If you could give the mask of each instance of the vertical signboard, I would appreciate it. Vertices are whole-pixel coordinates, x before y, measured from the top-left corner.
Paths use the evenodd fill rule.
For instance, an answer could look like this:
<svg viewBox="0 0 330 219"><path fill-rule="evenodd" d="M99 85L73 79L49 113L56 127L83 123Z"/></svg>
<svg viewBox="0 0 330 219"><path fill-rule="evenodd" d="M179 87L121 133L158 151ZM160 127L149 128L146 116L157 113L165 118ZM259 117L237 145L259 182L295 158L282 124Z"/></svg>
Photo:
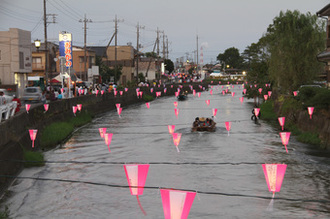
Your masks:
<svg viewBox="0 0 330 219"><path fill-rule="evenodd" d="M67 68L71 68L73 65L72 48L72 34L70 33L60 33L59 36L59 48L60 56L66 57L65 58L65 65Z"/></svg>

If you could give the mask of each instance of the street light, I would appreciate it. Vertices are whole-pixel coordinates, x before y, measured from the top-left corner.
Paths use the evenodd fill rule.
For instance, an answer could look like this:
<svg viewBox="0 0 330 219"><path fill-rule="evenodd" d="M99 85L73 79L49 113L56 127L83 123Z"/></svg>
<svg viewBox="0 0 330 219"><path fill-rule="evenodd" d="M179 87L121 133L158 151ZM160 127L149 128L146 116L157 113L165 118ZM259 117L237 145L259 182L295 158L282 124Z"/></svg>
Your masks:
<svg viewBox="0 0 330 219"><path fill-rule="evenodd" d="M39 49L41 45L41 41L38 39L37 39L34 41L35 45L36 49L37 47L37 52L39 52Z"/></svg>

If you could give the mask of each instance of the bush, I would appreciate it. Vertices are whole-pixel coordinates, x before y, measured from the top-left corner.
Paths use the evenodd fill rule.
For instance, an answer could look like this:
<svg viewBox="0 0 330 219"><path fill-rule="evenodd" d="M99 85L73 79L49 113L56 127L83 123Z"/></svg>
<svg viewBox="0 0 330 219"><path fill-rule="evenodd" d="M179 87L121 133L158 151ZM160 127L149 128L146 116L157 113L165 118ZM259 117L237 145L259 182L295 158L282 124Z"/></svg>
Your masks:
<svg viewBox="0 0 330 219"><path fill-rule="evenodd" d="M274 111L274 102L271 100L269 100L260 105L260 110L262 114L262 119L270 121L275 120L277 120L277 116L275 112Z"/></svg>
<svg viewBox="0 0 330 219"><path fill-rule="evenodd" d="M297 96L297 100L301 101L302 103L306 103L305 102L310 100L318 93L323 90L324 90L323 88L313 87L304 87L299 89L299 95Z"/></svg>
<svg viewBox="0 0 330 219"><path fill-rule="evenodd" d="M330 105L330 91L326 89L320 89L310 100L306 100L305 104L304 102L305 107L312 106L316 107L314 108L319 110L323 109L328 110Z"/></svg>
<svg viewBox="0 0 330 219"><path fill-rule="evenodd" d="M42 153L41 152L37 152L29 151L25 150L27 151L24 151L24 160L30 162L25 162L24 165L25 167L29 167L42 166L44 165L44 157Z"/></svg>
<svg viewBox="0 0 330 219"><path fill-rule="evenodd" d="M301 133L301 134L297 136L297 140L301 142L310 144L315 145L319 145L321 144L321 140L319 139L318 134L314 133L306 132L305 132Z"/></svg>
<svg viewBox="0 0 330 219"><path fill-rule="evenodd" d="M85 112L80 112L82 113L77 113L75 118L74 116L70 121L71 124L75 127L79 127L83 125L92 121L92 117L89 113Z"/></svg>
<svg viewBox="0 0 330 219"><path fill-rule="evenodd" d="M40 141L40 144L42 148L47 148L55 146L64 140L68 136L73 132L74 128L73 124L68 123L64 122L57 122L59 123L54 123L47 127L46 127L42 133Z"/></svg>
<svg viewBox="0 0 330 219"><path fill-rule="evenodd" d="M147 102L149 102L155 99L154 98L154 97L150 95L144 94L143 96L143 100Z"/></svg>

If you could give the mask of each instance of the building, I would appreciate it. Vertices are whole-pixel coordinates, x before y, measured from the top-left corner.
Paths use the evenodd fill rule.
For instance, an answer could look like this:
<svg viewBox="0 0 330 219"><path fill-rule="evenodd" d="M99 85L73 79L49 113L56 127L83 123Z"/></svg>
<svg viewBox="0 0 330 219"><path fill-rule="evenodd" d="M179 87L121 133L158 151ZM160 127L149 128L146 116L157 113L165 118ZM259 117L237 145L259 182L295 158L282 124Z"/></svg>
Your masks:
<svg viewBox="0 0 330 219"><path fill-rule="evenodd" d="M326 63L325 70L324 78L326 79L328 87L330 86L330 4L327 5L319 11L317 12L317 16L322 17L320 18L326 17L327 22L326 27L326 50L317 55L317 59L321 62L322 62Z"/></svg>
<svg viewBox="0 0 330 219"><path fill-rule="evenodd" d="M16 93L19 97L22 96L24 89L28 82L28 74L32 72L31 41L31 32L15 28L10 28L9 31L0 31L0 74L1 84L10 85L16 85Z"/></svg>
<svg viewBox="0 0 330 219"><path fill-rule="evenodd" d="M140 58L139 61L138 66L138 70L139 74L142 73L146 80L151 81L156 80L157 74L158 68L157 70L156 59L154 58L149 57L147 58Z"/></svg>

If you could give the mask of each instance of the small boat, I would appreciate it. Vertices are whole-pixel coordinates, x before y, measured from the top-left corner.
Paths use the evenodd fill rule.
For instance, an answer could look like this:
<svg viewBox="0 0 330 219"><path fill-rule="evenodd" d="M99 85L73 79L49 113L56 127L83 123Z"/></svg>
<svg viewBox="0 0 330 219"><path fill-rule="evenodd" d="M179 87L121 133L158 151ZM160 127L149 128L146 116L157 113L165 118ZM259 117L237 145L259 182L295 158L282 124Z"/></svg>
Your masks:
<svg viewBox="0 0 330 219"><path fill-rule="evenodd" d="M192 130L193 132L198 131L203 131L214 132L216 128L216 124L211 117L206 119L203 117L199 118L197 117L194 122L193 125Z"/></svg>

